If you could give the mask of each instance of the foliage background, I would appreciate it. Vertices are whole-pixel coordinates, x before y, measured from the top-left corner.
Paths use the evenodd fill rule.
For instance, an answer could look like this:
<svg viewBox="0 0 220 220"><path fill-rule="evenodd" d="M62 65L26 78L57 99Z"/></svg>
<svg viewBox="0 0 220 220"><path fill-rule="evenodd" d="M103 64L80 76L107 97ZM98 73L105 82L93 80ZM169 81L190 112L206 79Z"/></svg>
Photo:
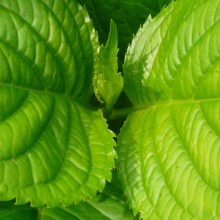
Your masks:
<svg viewBox="0 0 220 220"><path fill-rule="evenodd" d="M76 204L69 205L65 207L61 206L61 205L54 208L42 207L31 207L30 204L22 205L15 205L16 200L0 202L0 220L23 219L39 219L43 220L64 219L112 219L116 220L131 219L139 219L141 213L137 213L141 210L149 210L149 214L152 210L139 199L148 190L148 194L153 194L149 188L147 184L143 183L144 189L141 195L139 190L135 191L135 186L133 191L128 189L127 182L135 185L136 183L135 175L130 174L128 182L125 175L126 171L125 167L133 171L135 170L137 164L144 169L146 164L151 162L150 160L139 164L139 158L137 159L135 150L141 150L142 154L146 156L155 154L158 156L156 164L152 162L151 167L155 167L158 165L158 161L165 164L164 167L170 165L173 159L167 162L164 158L161 150L166 148L161 145L160 137L164 136L164 143L170 144L172 150L173 143L169 132L174 130L171 129L164 135L164 129L161 126L160 122L164 119L164 124L171 128L170 123L166 122L172 119L172 126L175 125L175 131L178 131L182 141L189 140L184 135L180 135L185 128L182 128L177 116L175 118L172 114L176 111L184 115L181 110L185 108L185 112L195 112L188 114L185 118L185 122L187 121L187 117L192 117L196 118L198 111L197 103L193 103L193 101L189 100L188 105L170 107L171 105L166 106L163 102L169 95L166 90L162 80L161 84L155 82L153 77L167 76L160 70L160 59L154 67L157 71L153 72L152 76L149 81L146 80L146 88L142 85L144 88L138 85L145 80L141 76L135 81L132 75L135 71L136 66L134 65L144 66L145 64L143 60L135 62L135 56L132 54L134 51L138 53L143 50L148 51L151 46L157 41L162 40L156 35L158 30L156 30L151 36L151 32L145 32L144 28L148 25L153 29L150 18L147 23L146 20L150 14L153 18L161 11L164 6L169 4L171 0L139 0L135 1L129 0L109 0L105 1L93 0L77 0L81 5L85 5L88 12L98 34L100 44L106 44L109 34L111 19L116 23L118 31L118 46L119 50L118 57L118 64L120 72L126 71L128 73L125 77L127 81L127 85L125 85L126 95L124 91L121 94L111 114L105 114L110 129L117 135L119 134L126 118L132 108L133 103L140 111L129 116L120 135L118 144L122 146L122 150L119 150L118 154L121 158L125 157L123 147L128 149L129 161L130 164L126 164L124 161L119 159L119 165L121 168L121 174L124 184L121 183L121 180L118 175L118 167L111 172L113 176L111 181L106 183L103 193L102 192L98 192L95 197L89 195L91 198ZM213 193L213 197L211 196L212 192L207 189L203 194L207 193L206 199L202 205L205 211L198 211L192 204L201 204L194 198L192 198L193 202L183 210L188 209L183 215L186 219L190 219L188 213L198 214L198 216L210 216L210 211L215 204L215 200L211 200L218 194ZM206 122L212 124L219 119L219 108L214 102L213 107L209 112L207 109L206 104L201 104L200 110L204 110L206 117ZM209 182L217 188L218 188L215 176L212 180L212 175L209 176L209 165L203 169L203 165L198 162L199 166L195 167L206 180L205 187ZM142 147L143 143L150 143L153 135L157 143L160 143L154 145L158 148L156 153L151 149L146 151ZM91 106L88 108L101 108L105 112L105 106L99 103L93 94L92 98L90 102ZM142 94L142 90L149 89L149 85L153 88L157 89L156 93L149 90L150 97L144 95L135 99L135 93ZM155 22L166 21L161 26L165 32L166 30L167 24L170 24L169 15L167 20L163 16L159 16ZM159 197L166 202L161 205L162 208L172 200L166 200L169 196L165 188L166 193L160 193ZM166 175L164 174L168 169L164 171L162 167L161 169L162 175L154 179L161 179L161 176L166 176L165 181L169 182L169 178L173 175L171 172ZM145 36L151 40L152 45L148 45L145 41L141 41L138 37ZM179 92L180 97L182 85L177 76L176 82L181 86L173 86ZM206 159L206 149L198 151L200 157ZM142 105L151 105L153 101L153 107L145 111L142 109ZM158 183L158 189L165 189L161 185L164 181L159 181L155 180L156 185ZM134 80L137 86L132 90L129 83L129 79L132 83ZM169 45L169 31L168 36L165 41L164 48L166 48L166 42L169 47L169 49L173 47ZM211 172L215 173L218 168L218 161L216 166L210 165L213 168ZM175 169L183 167L187 168L184 163L179 163ZM135 39L134 36L145 22L145 27L139 31L138 35ZM189 0L187 0L185 4L192 8L194 7ZM196 10L200 7L199 5L201 2L201 9L204 2L199 0ZM128 200L132 202L129 203L134 207L132 212L128 204ZM174 24L173 30L178 29L178 22ZM106 179L110 180L110 173L104 175ZM199 66L199 58L194 60L197 65L192 66ZM202 144L198 143L199 146L206 143L206 140L201 139ZM215 210L213 210L213 220L218 218L215 215ZM211 96L215 93L214 89L218 87L213 85L213 94L207 94ZM216 122L215 127L217 134L219 128ZM218 65L216 68L215 76L218 76ZM207 137L213 132L209 129L207 133ZM98 189L98 191L102 191L103 182ZM169 70L170 66L168 67L161 61L162 64L164 64L164 68ZM216 59L219 57L217 53L212 56ZM178 17L178 13L176 11L176 16L181 22L181 17ZM127 62L125 60L125 54L128 48L127 57L126 56ZM162 55L158 55L159 58L164 61ZM188 192L184 187L188 184L182 184L184 190ZM145 219L148 219L149 215L145 213ZM186 136L190 136L189 132L185 131ZM173 152L166 151L168 156ZM125 190L128 196L127 198L124 196ZM170 7L168 13L172 11L172 7ZM176 200L172 205L174 206L178 201ZM127 94L132 102L128 101ZM98 116L94 114L92 117L96 118ZM183 98L190 99L187 95ZM167 101L173 101L172 97ZM157 216L153 216L156 220L159 215ZM157 195L160 192L153 192ZM187 29L182 29L187 33ZM151 171L146 169L146 173ZM206 15L203 15L205 21ZM86 93L86 99L89 97ZM216 146L219 144L216 140ZM156 106L158 101L159 107ZM183 51L179 51L180 55ZM129 63L133 63L130 67ZM161 75L157 74L161 71ZM210 80L206 80L207 84ZM191 104L195 104L192 108ZM200 196L200 192L198 192L198 196ZM188 53L193 53L193 50ZM173 68L176 67L173 63ZM172 24L170 28L172 31ZM141 102L138 98L142 99ZM192 196L187 194L188 197ZM176 212L172 215L175 216ZM172 60L172 56L169 61ZM208 113L206 115L206 109ZM175 146L179 146L177 143ZM200 31L198 34L199 38ZM145 181L143 177L143 182Z"/></svg>

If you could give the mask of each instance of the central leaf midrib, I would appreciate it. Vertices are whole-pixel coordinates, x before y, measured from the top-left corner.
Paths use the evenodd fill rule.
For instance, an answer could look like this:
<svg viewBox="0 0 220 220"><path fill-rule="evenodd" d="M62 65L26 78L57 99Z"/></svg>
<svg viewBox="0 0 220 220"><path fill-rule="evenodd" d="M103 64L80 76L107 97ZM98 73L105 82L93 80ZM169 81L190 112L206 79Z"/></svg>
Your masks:
<svg viewBox="0 0 220 220"><path fill-rule="evenodd" d="M30 207L23 207L18 209L12 208L12 206L8 207L9 208L11 209L9 211L2 214L0 214L1 219L2 217L6 217L9 216L10 218L11 215L15 215L25 211L27 212L28 211L33 211L37 209Z"/></svg>
<svg viewBox="0 0 220 220"><path fill-rule="evenodd" d="M212 101L220 102L220 97L216 98L212 98L196 99L186 99L168 100L160 101L153 103L146 104L133 106L131 111L131 109L130 107L128 111L129 113L133 112L136 112L145 110L155 108L159 106L168 105L172 105L191 104L199 104L207 102L214 102ZM83 101L77 100L79 99L75 97L68 94L62 93L58 93L46 90L41 90L25 87L19 86L21 85L16 85L12 83L2 82L0 82L0 86L5 86L10 87L16 89L22 90L27 92L31 92L37 94L46 95L50 96L70 99L80 103ZM125 107L124 109L119 109L121 110L126 112L126 111Z"/></svg>
<svg viewBox="0 0 220 220"><path fill-rule="evenodd" d="M158 144L156 140L155 129L155 127L152 130L152 135L153 145L152 150L155 156L156 163L158 164L158 168L161 173L162 174L165 185L167 188L167 189L171 196L182 211L183 212L187 211L191 218L195 217L191 211L190 209L186 209L179 199L175 194L176 194L173 188L172 189L172 184L170 184L164 169L163 168L163 163L161 161L155 148L158 148ZM155 125L156 119L156 115L154 111L153 122L154 122L153 124ZM182 141L182 138L179 133L178 134ZM173 123L176 130L177 132L177 130L174 123ZM193 161L192 158L191 161ZM196 167L195 164L194 167Z"/></svg>
<svg viewBox="0 0 220 220"><path fill-rule="evenodd" d="M2 82L0 82L0 87L2 86L6 86L12 88L22 90L24 91L33 93L43 95L51 96L59 98L65 98L73 100L77 102L78 102L82 103L82 99L81 101L79 100L75 97L71 95L63 93L58 93L47 90L41 90L25 87L19 86L21 85L16 85L12 83Z"/></svg>
<svg viewBox="0 0 220 220"><path fill-rule="evenodd" d="M142 105L133 106L134 112L150 109L155 108L160 106L169 105L173 105L190 104L198 104L198 105L202 103L211 102L220 102L220 97L216 98L212 98L196 99L187 99L169 100L161 101L153 103L146 104Z"/></svg>

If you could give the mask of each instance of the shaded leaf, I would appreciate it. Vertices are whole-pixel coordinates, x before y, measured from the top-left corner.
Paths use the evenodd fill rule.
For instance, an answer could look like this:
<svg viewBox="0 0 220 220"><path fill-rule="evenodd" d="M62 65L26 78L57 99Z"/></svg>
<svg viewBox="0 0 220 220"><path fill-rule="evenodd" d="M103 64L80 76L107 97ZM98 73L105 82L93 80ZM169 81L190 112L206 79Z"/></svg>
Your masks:
<svg viewBox="0 0 220 220"><path fill-rule="evenodd" d="M81 4L85 4L92 19L95 27L99 34L100 40L104 44L107 40L109 29L109 25L111 18L116 24L118 29L119 35L118 33L119 39L119 58L123 64L124 58L124 54L126 50L129 43L131 42L133 34L137 31L141 24L143 24L149 15L155 16L161 9L164 5L169 3L171 0L135 0L137 1L129 0L110 0L106 1L98 0L78 0Z"/></svg>
<svg viewBox="0 0 220 220"><path fill-rule="evenodd" d="M116 186L112 184L107 184L104 192L98 195L91 200L67 207L63 208L43 209L41 212L41 220L68 219L76 219L85 220L89 219L93 220L97 219L108 220L128 220L135 219L132 214L131 210L129 210L127 205L122 195L122 190Z"/></svg>
<svg viewBox="0 0 220 220"><path fill-rule="evenodd" d="M0 202L0 220L31 220L37 219L38 213L38 212L36 209L28 207L30 206L28 205L18 206L14 205L14 201L11 201L7 202Z"/></svg>

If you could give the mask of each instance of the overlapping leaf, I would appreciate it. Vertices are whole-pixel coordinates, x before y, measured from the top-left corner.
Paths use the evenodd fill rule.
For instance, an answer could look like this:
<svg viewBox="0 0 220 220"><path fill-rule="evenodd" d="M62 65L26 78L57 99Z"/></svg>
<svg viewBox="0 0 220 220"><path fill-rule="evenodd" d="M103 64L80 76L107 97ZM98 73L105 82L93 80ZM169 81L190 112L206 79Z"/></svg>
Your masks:
<svg viewBox="0 0 220 220"><path fill-rule="evenodd" d="M23 204L30 201L33 206L39 206L43 205L54 206L60 203L67 205L85 198L94 196L97 190L102 190L105 184L105 179L111 179L111 169L114 165L114 156L112 134L108 129L101 113L85 107L92 93L93 60L98 47L97 37L86 11L73 0L51 1L37 0L18 0L12 1L0 0L0 61L1 65L0 72L0 200L8 200L16 198L16 204Z"/></svg>
<svg viewBox="0 0 220 220"><path fill-rule="evenodd" d="M148 15L150 14L154 16L159 12L164 5L169 3L171 1L169 0L119 0L121 1L115 0L110 0L106 1L98 0L76 0L82 4L85 4L91 17L94 22L95 27L99 34L100 39L102 43L105 43L107 39L109 31L109 24L111 19L113 19L118 27L119 37L119 57L123 63L124 59L124 54L126 50L129 43L131 42L133 34L137 31L140 25L144 23Z"/></svg>
<svg viewBox="0 0 220 220"><path fill-rule="evenodd" d="M135 213L139 211L144 219L162 219L166 220L187 219L220 219L220 163L219 159L220 153L220 43L220 0L180 0L171 4L154 19L149 18L143 27L139 31L127 53L125 65L125 89L127 94L137 111L129 116L120 135L118 144L119 166L123 185L128 198Z"/></svg>
<svg viewBox="0 0 220 220"><path fill-rule="evenodd" d="M94 220L98 219L105 220L131 220L138 219L133 217L132 211L128 208L128 204L124 200L124 196L122 199L122 190L118 187L108 183L103 193L98 195L91 200L87 200L78 204L67 207L60 207L49 209L45 209L39 210L39 215L41 220L50 220L76 219L85 220L89 219Z"/></svg>
<svg viewBox="0 0 220 220"><path fill-rule="evenodd" d="M83 201L78 204L74 204L70 206L66 207L60 206L53 208L32 208L28 205L14 205L14 201L4 202L0 202L0 220L19 220L23 219L32 220L38 219L39 220L63 220L76 219L85 220L89 219L94 220L96 219L109 220L113 219L118 220L133 220L138 218L133 217L132 211L128 208L128 204L123 195L123 191L119 187L117 182L113 183L107 183L104 191L95 196L93 199L88 199L87 201Z"/></svg>

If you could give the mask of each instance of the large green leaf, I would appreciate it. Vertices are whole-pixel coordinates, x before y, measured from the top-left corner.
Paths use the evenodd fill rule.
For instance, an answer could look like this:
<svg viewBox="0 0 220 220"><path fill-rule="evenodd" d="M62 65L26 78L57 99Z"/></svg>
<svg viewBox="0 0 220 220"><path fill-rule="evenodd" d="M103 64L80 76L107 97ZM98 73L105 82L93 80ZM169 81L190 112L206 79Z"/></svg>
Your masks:
<svg viewBox="0 0 220 220"><path fill-rule="evenodd" d="M220 88L220 0L180 0L171 4L153 19L149 18L145 24L139 31L127 53L125 64L125 90L136 111L128 117L119 137L118 150L119 158L118 165L125 192L135 212L140 212L144 219L162 219L166 220L187 219L220 219Z"/></svg>
<svg viewBox="0 0 220 220"><path fill-rule="evenodd" d="M67 205L95 195L97 190L103 190L105 183L105 179L110 180L111 176L111 169L114 165L115 151L114 153L112 134L108 129L101 112L89 109L86 105L92 93L93 62L98 46L96 34L85 9L72 0L57 1L53 0L21 0L10 1L6 0L0 0L0 60L1 64L0 77L0 201L15 199L17 204L23 204L30 201L32 206L41 206L45 204L49 206L54 206L60 203Z"/></svg>

